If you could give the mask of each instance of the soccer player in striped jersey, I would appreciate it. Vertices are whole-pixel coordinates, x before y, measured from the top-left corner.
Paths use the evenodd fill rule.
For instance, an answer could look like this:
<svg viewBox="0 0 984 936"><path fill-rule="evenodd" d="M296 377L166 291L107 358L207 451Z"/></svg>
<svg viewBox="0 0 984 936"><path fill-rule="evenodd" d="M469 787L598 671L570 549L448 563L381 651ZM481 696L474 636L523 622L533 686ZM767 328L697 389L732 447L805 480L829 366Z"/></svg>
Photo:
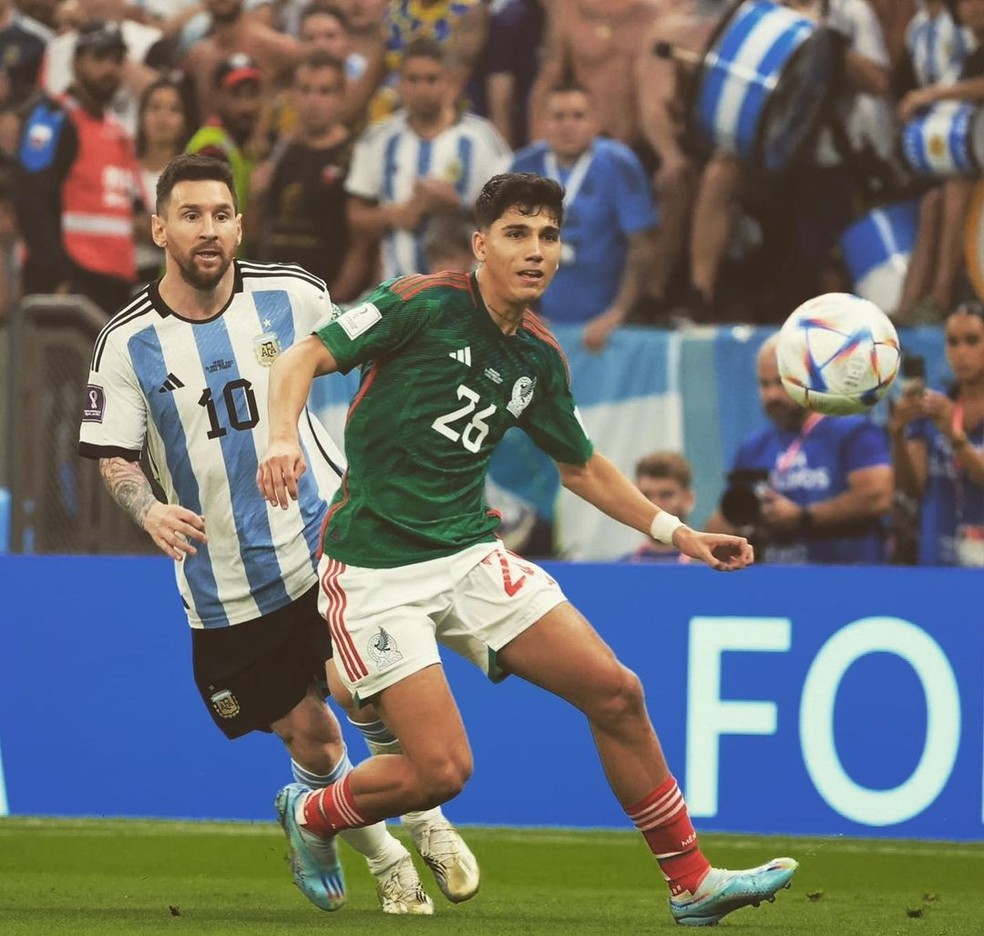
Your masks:
<svg viewBox="0 0 984 936"><path fill-rule="evenodd" d="M770 899L789 882L798 864L787 857L738 873L712 868L703 855L681 794L669 770L645 707L642 687L543 570L506 550L495 536L497 520L483 504L484 479L492 452L507 430L516 425L557 462L565 486L616 519L719 570L742 570L754 557L745 538L695 531L649 502L630 480L592 446L577 414L564 357L552 335L527 307L542 295L558 268L564 192L557 182L524 172L490 178L476 203L477 230L472 237L478 272L411 276L382 284L361 304L292 346L273 366L270 383L270 442L256 478L269 502L293 514L305 480L307 459L297 427L314 375L364 367L360 389L350 409L345 436L349 467L327 517L320 568L324 608L337 652L328 672L360 701L373 701L404 748L401 757L368 759L336 783L313 792L295 783L282 790L288 834L298 855L342 831L411 809L440 804L460 792L473 769L466 733L440 663L438 641L476 663L493 679L513 673L556 694L585 712L612 790L648 843L670 885L670 913L682 925L709 926L737 908Z"/></svg>
<svg viewBox="0 0 984 936"><path fill-rule="evenodd" d="M270 509L254 488L259 455L267 441L267 386L272 364L287 347L333 313L325 284L298 266L235 262L241 231L230 170L225 162L186 154L172 160L159 179L153 227L154 242L165 251L165 276L144 289L108 323L96 340L81 424L80 453L99 460L102 477L114 498L172 559L191 629L195 680L215 723L231 739L255 730L276 732L290 752L295 779L311 788L328 786L351 768L338 722L325 704L326 663L332 652L329 631L317 608L316 552L328 499L337 488L343 460L333 441L306 408L299 417L298 434L312 471L298 490L299 509L290 515ZM369 861L384 912L430 914L434 906L422 888L408 851L379 824L346 840ZM424 859L440 866L439 884L454 886L456 899L467 899L478 887L477 865L455 831L439 812L405 817ZM309 855L307 868L292 867L299 887L310 873L319 879L318 889L300 888L320 908L333 911L344 902L344 881L333 844ZM373 711L359 713L360 727L373 749L391 751L395 745ZM144 446L166 501L158 501L138 461Z"/></svg>

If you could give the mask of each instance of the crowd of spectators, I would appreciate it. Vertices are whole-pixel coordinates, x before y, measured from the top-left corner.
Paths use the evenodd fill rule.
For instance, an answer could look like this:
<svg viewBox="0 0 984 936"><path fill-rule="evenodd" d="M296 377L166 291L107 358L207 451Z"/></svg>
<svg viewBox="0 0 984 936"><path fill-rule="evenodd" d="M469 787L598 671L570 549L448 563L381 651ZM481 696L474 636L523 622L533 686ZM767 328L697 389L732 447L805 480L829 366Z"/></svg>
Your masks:
<svg viewBox="0 0 984 936"><path fill-rule="evenodd" d="M858 288L856 245L842 247L844 231L871 212L902 201L918 205L917 230L889 232L888 240L915 242L892 275L890 311L906 322L940 321L967 294L962 223L984 155L980 121L965 114L984 98L984 1L975 0L784 0L765 14L735 0L20 0L0 0L0 207L16 207L21 229L4 224L3 243L18 242L25 269L22 291L82 290L110 313L120 294L153 274L155 254L145 235L155 172L178 147L225 156L233 166L247 227L244 258L304 261L325 275L338 301L351 301L382 276L425 271L427 231L444 216L463 213L486 177L511 165L554 175L568 186L565 267L546 317L585 324L585 344L600 351L614 327L627 322L672 327L694 322L777 322L800 300L822 290ZM798 87L788 61L759 62L760 86L727 87L720 113L701 121L712 83L742 75L741 45L765 20L770 35L783 35L782 14L810 23L810 38L833 36ZM728 108L747 116L760 89L771 98L756 134L799 142L780 165L729 140ZM122 201L130 197L138 257L125 259L112 239L125 222ZM115 135L134 152L117 152L99 181L87 163L106 162L106 140ZM94 209L99 196L111 210Z"/></svg>
<svg viewBox="0 0 984 936"><path fill-rule="evenodd" d="M489 175L511 168L553 176L567 188L563 266L540 311L549 321L582 324L586 348L598 353L622 323L678 328L695 323L779 323L798 302L824 290L864 291L848 229L894 205L909 205L912 230L882 231L883 243L863 243L862 259L887 253L879 301L901 324L942 323L972 294L965 256L965 220L984 160L984 0L778 0L774 5L722 0L0 0L0 251L17 262L0 264L0 309L30 292L82 293L110 315L160 269L160 253L148 237L157 175L171 157L184 150L219 156L231 163L245 226L243 258L302 264L326 280L336 302L352 302L383 277L467 265L470 203ZM764 21L772 34L813 44L796 69L759 61L760 82L744 82L743 43ZM839 526L811 501L787 509L785 495L767 501L762 519L775 545L810 526ZM745 119L760 106L759 91L769 99L750 153L728 129L729 109ZM847 492L871 466L863 453L842 480ZM760 143L797 141L778 162ZM779 448L803 428L776 426ZM915 461L905 488L926 486ZM820 431L803 443L799 458L823 436ZM726 102L708 101L724 82Z"/></svg>

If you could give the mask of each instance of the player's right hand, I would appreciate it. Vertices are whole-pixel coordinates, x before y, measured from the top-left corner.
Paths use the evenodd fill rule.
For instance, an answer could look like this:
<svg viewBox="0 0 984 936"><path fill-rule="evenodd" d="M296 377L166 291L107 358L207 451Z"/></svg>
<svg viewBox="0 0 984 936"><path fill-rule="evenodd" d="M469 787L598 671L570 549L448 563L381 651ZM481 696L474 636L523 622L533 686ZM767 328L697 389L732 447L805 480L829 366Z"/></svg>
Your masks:
<svg viewBox="0 0 984 936"><path fill-rule="evenodd" d="M148 510L143 522L144 528L159 548L172 559L181 562L186 555L195 555L197 551L191 540L196 540L202 543L207 543L204 518L188 509L176 504L166 504L157 502Z"/></svg>
<svg viewBox="0 0 984 936"><path fill-rule="evenodd" d="M299 498L298 481L306 470L306 465L300 446L295 442L271 442L264 457L260 462L257 473L257 484L263 496L272 506L286 509L292 500L295 501Z"/></svg>

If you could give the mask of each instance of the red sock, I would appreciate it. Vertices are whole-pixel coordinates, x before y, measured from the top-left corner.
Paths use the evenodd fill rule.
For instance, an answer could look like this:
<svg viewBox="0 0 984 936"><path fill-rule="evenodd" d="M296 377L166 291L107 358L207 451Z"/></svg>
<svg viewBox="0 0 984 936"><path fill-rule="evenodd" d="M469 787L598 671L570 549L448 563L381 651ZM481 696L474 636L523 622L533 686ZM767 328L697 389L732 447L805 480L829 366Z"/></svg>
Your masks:
<svg viewBox="0 0 984 936"><path fill-rule="evenodd" d="M317 835L328 837L341 830L371 825L378 820L366 816L357 809L351 789L351 782L352 772L325 788L314 791L305 799L303 807L305 826Z"/></svg>
<svg viewBox="0 0 984 936"><path fill-rule="evenodd" d="M642 834L657 860L674 896L684 891L694 893L711 866L701 851L681 792L674 778L671 776L640 803L627 807L626 812Z"/></svg>

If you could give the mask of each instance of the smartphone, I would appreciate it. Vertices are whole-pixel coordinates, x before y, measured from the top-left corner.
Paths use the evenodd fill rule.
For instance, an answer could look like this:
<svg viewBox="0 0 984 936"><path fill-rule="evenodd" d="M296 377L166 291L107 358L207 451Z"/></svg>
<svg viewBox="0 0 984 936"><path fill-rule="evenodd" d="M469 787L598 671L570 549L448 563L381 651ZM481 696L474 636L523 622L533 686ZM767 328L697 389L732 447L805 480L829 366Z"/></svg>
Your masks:
<svg viewBox="0 0 984 936"><path fill-rule="evenodd" d="M925 358L919 355L904 355L901 364L901 377L900 384L902 396L919 396L926 390L925 367Z"/></svg>

